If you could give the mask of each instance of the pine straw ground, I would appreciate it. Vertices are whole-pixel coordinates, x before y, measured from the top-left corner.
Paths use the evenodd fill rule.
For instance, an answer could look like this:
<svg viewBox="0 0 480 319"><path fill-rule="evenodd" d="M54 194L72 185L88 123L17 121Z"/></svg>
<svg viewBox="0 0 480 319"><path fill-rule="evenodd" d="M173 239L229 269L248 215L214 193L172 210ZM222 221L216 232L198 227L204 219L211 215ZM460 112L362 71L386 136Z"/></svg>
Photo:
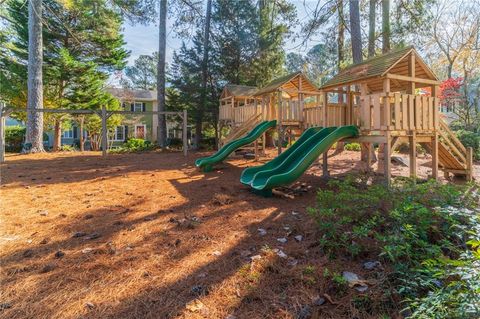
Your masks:
<svg viewBox="0 0 480 319"><path fill-rule="evenodd" d="M351 289L340 291L322 274L327 267L332 272L352 271L367 279L374 279L377 274L362 269L362 262L375 257L375 253L356 260L346 258L329 261L316 246L318 234L305 209L315 203L315 188L325 186L321 179L314 175L320 168L315 166L300 181L313 186L312 190L294 199L257 197L238 182L242 168L256 163L236 157L210 174L199 173L193 166L194 159L202 154L189 155L187 161L180 153L153 153L113 155L103 161L97 153L68 153L7 156L7 163L2 165L0 244L1 271L0 318L229 318L301 318L308 304L312 318L376 318L392 300L384 300L382 288L374 284L363 294ZM359 170L358 153L346 152L331 159L332 175L338 176L352 169ZM314 305L314 300L326 294L332 298L320 306ZM275 253L274 248L282 249L290 258L281 258ZM264 228L268 233L261 237L257 228ZM276 240L281 237L289 238L285 245ZM301 234L304 239L298 242L293 238ZM256 255L263 257L251 262L250 257ZM397 173L408 169L396 167Z"/></svg>

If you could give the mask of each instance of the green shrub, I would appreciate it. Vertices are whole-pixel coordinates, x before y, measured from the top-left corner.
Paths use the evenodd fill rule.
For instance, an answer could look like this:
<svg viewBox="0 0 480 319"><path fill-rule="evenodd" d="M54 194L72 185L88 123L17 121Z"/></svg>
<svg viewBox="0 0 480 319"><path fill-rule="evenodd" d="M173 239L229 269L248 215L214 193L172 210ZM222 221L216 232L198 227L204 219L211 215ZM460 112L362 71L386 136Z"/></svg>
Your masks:
<svg viewBox="0 0 480 319"><path fill-rule="evenodd" d="M346 144L345 145L345 150L352 151L361 151L361 145L358 143L348 143Z"/></svg>
<svg viewBox="0 0 480 319"><path fill-rule="evenodd" d="M74 152L78 150L78 148L74 145L69 145L65 144L60 147L60 151L69 152Z"/></svg>
<svg viewBox="0 0 480 319"><path fill-rule="evenodd" d="M17 126L10 126L5 128L5 147L6 151L11 152L20 152L22 149L23 144L25 139L26 129L25 127Z"/></svg>
<svg viewBox="0 0 480 319"><path fill-rule="evenodd" d="M146 151L154 149L156 147L150 141L142 139L135 138L131 138L125 142L122 146L115 149L111 149L110 152L115 153L120 153L139 152Z"/></svg>
<svg viewBox="0 0 480 319"><path fill-rule="evenodd" d="M465 147L472 147L473 151L473 155L476 160L480 159L480 134L465 130L459 130L455 132L457 136L462 143Z"/></svg>
<svg viewBox="0 0 480 319"><path fill-rule="evenodd" d="M322 249L330 258L344 257L357 258L373 254L392 270L384 282L386 294L399 294L414 314L413 318L478 318L480 314L480 221L477 205L478 195L465 187L449 185L442 185L433 181L421 184L414 184L409 181L387 188L382 185L374 184L368 187L366 179L349 177L342 181L331 181L327 190L319 190L316 207L308 209L309 213L315 220L319 228L319 242Z"/></svg>

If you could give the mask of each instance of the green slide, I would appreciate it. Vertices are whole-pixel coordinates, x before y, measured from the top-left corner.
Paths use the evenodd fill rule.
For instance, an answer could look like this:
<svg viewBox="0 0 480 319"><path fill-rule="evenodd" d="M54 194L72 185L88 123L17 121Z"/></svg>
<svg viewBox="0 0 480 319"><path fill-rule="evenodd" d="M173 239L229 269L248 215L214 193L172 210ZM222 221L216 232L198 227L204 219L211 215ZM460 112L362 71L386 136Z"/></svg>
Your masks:
<svg viewBox="0 0 480 319"><path fill-rule="evenodd" d="M241 138L232 141L226 144L219 150L214 154L208 157L200 158L195 161L195 165L200 168L205 172L209 172L213 169L213 165L222 161L227 158L227 156L237 149L245 145L251 144L253 142L262 134L269 129L276 126L276 119L271 121L264 121L259 124L245 136Z"/></svg>
<svg viewBox="0 0 480 319"><path fill-rule="evenodd" d="M242 173L240 180L244 185L249 185L257 172L271 170L279 165L292 153L299 147L307 140L316 133L322 129L321 127L312 127L303 132L303 133L297 141L287 149L278 156L272 160L268 162L263 165L246 168Z"/></svg>
<svg viewBox="0 0 480 319"><path fill-rule="evenodd" d="M319 156L330 148L335 142L348 137L354 137L358 135L358 129L354 126L343 126L341 127L330 127L322 129L306 140L293 151L278 165L267 170L263 170L256 173L250 183L254 191L265 196L271 196L271 190L276 187L290 184L300 177Z"/></svg>

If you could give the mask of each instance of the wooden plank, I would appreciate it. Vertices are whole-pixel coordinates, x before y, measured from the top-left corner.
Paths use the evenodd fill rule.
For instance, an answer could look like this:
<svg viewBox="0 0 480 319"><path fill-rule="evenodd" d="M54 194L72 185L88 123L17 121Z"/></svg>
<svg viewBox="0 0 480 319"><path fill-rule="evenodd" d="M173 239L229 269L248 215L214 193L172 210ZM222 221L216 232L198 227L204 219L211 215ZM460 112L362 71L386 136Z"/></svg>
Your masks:
<svg viewBox="0 0 480 319"><path fill-rule="evenodd" d="M391 183L391 139L390 134L387 130L386 135L386 142L384 146L384 157L383 162L384 160L384 175L386 179L386 183L389 187Z"/></svg>
<svg viewBox="0 0 480 319"><path fill-rule="evenodd" d="M434 108L434 98L430 97L427 97L428 101L429 119L429 124L428 126L429 130L435 129L434 128L434 119L435 115Z"/></svg>
<svg viewBox="0 0 480 319"><path fill-rule="evenodd" d="M409 129L408 124L408 95L402 94L401 97L401 105L402 123L402 128L403 130L407 130Z"/></svg>
<svg viewBox="0 0 480 319"><path fill-rule="evenodd" d="M428 130L428 124L429 120L428 119L429 114L428 113L428 97L426 96L422 96L422 129L427 130Z"/></svg>
<svg viewBox="0 0 480 319"><path fill-rule="evenodd" d="M462 162L466 163L466 159L465 157L456 146L456 145L453 144L450 139L444 132L440 130L438 132L442 137L444 141L452 152L456 154L455 155L459 157Z"/></svg>
<svg viewBox="0 0 480 319"><path fill-rule="evenodd" d="M408 94L408 109L409 125L409 129L413 131L414 130L416 129L415 117L415 103L414 96L410 94Z"/></svg>
<svg viewBox="0 0 480 319"><path fill-rule="evenodd" d="M376 95L372 95L373 108L372 112L373 122L372 128L376 130L381 128L381 119L380 102L380 98L379 94L374 94Z"/></svg>
<svg viewBox="0 0 480 319"><path fill-rule="evenodd" d="M391 116L391 111L390 98L388 94L384 97L383 106L384 104L384 123L383 123L387 128L388 129L390 130L394 127L391 127L392 123Z"/></svg>
<svg viewBox="0 0 480 319"><path fill-rule="evenodd" d="M421 97L422 96L414 96L415 102L414 106L415 112L415 129L417 130L421 130L422 128L422 122L421 124L422 116Z"/></svg>
<svg viewBox="0 0 480 319"><path fill-rule="evenodd" d="M472 147L468 147L467 150L467 165L466 170L467 168L467 173L466 177L468 181L472 181L473 177L473 149Z"/></svg>
<svg viewBox="0 0 480 319"><path fill-rule="evenodd" d="M401 123L402 119L401 115L400 98L400 93L395 93L394 96L394 112L395 128L396 130L400 130L402 127Z"/></svg>
<svg viewBox="0 0 480 319"><path fill-rule="evenodd" d="M393 79L403 81L418 83L424 84L435 85L439 85L442 83L439 81L433 80L420 78L418 77L414 77L388 73L386 76L387 79Z"/></svg>

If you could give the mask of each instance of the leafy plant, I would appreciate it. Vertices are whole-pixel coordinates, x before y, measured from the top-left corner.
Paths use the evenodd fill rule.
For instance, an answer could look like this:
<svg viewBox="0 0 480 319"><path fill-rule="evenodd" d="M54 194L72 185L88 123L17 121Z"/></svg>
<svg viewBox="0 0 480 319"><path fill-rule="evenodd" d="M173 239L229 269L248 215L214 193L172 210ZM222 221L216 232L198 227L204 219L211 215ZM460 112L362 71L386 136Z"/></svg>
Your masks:
<svg viewBox="0 0 480 319"><path fill-rule="evenodd" d="M358 143L347 143L345 146L345 150L352 151L361 151L361 145Z"/></svg>
<svg viewBox="0 0 480 319"><path fill-rule="evenodd" d="M6 151L11 152L20 152L22 148L23 143L25 139L26 129L25 127L17 126L10 126L5 128L5 147Z"/></svg>

